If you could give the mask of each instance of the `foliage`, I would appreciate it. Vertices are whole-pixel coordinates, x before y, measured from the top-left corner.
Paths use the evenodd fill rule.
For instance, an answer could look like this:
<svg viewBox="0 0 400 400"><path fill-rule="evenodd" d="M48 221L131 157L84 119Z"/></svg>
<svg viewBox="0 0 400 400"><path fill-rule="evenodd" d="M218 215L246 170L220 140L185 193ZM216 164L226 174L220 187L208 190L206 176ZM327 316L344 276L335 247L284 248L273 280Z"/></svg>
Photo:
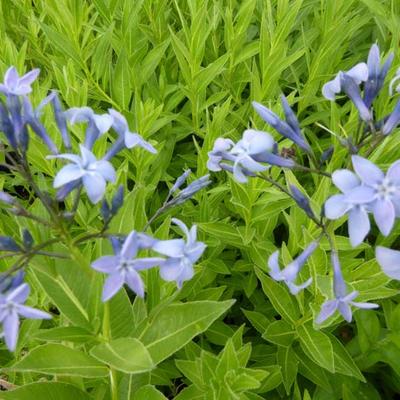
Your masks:
<svg viewBox="0 0 400 400"><path fill-rule="evenodd" d="M199 178L207 172L207 155L220 135L237 142L246 128L268 129L251 106L253 99L283 115L278 99L282 91L295 109L304 134L315 153L321 156L333 143L333 152L324 167L327 172L349 167L341 141L353 135L359 122L357 110L350 102L331 103L323 99L320 89L340 70L346 71L366 58L371 44L377 41L383 53L396 52L390 73L392 77L399 63L399 5L396 1L354 0L249 0L241 1L103 0L85 1L71 0L1 1L1 73L14 64L20 72L41 68L40 82L33 85L32 103L37 105L54 87L66 108L88 105L101 115L111 107L125 115L131 128L157 147L157 156L141 150L125 151L115 158L116 182L125 188L124 204L108 225L111 231L127 234L134 229L141 232L151 220L147 233L161 240L168 240L172 216L199 227L199 238L208 247L195 268L195 275L178 290L172 283L164 282L153 269L144 273L146 298L135 297L129 289L122 289L105 305L101 303L102 277L88 267L95 260L110 253L109 242L96 240L81 243L73 250L60 241L49 246L51 252L72 253L72 260L53 259L41 254L31 259L25 278L33 289L28 304L52 313L52 321L23 320L15 353L9 353L3 344L1 353L4 378L17 389L0 394L0 399L48 398L67 399L239 399L275 398L316 399L390 398L400 391L400 338L398 285L384 274L375 259L375 245L398 249L398 222L386 238L374 226L362 245L351 247L344 217L332 222L344 277L363 302L373 301L381 305L377 311L355 311L353 323L346 323L338 314L321 328L313 322L324 300L332 297L328 240L323 238L300 275L302 283L310 276L314 279L308 290L292 297L285 285L268 277L267 259L278 247L286 266L317 236L317 227L292 199L261 179L239 184L226 173L212 174L212 185L181 205L157 215L174 181L189 167ZM319 211L329 196L338 193L327 177L271 168L271 175L275 181L303 188L313 212ZM0 233L20 241L26 228L36 244L51 239L50 233L29 218L17 218L1 208ZM40 189L48 190L55 174L54 164L45 158L50 153L39 137L31 137L29 162ZM47 213L20 177L1 171L0 187L20 200L28 211L43 218ZM99 231L104 224L98 209L85 197L78 205L72 235L77 239ZM396 131L374 148L369 158L385 171L399 157ZM43 108L42 120L58 148L63 143L50 108ZM395 107L386 83L373 109L384 116ZM83 141L85 132L81 125L71 125L71 146L76 150ZM271 134L290 155L292 143L271 130ZM95 154L104 154L109 143L101 137L94 146ZM0 259L1 270L9 270L14 260ZM67 198L65 206L72 208L72 199Z"/></svg>

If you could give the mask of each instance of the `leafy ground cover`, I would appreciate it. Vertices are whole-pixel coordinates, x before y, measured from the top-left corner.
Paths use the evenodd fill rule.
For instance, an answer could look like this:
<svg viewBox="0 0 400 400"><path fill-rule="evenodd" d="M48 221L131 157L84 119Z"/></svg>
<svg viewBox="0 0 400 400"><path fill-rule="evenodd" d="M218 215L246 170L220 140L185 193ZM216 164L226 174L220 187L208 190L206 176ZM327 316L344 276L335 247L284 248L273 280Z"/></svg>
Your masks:
<svg viewBox="0 0 400 400"><path fill-rule="evenodd" d="M331 288L329 246L325 241L309 260L306 273L315 279L309 291L293 298L285 288L268 277L267 259L279 247L287 263L315 237L315 228L295 202L264 181L251 180L243 186L223 172L211 175L212 184L190 200L153 220L147 231L164 240L178 234L170 220L175 217L198 226L200 240L208 247L195 268L196 275L179 290L151 271L145 274L146 300L135 297L129 289L120 291L106 307L100 302L102 279L85 274L83 268L109 251L108 244L97 241L83 243L71 260L52 260L42 255L31 259L26 278L33 289L28 304L52 313L52 321L23 320L15 353L1 346L2 388L0 399L178 399L256 399L263 398L326 399L390 399L400 392L400 341L398 285L383 274L375 259L375 245L398 248L399 224L384 238L375 226L364 243L354 249L348 241L345 220L336 222L336 243L346 280L360 292L361 300L378 302L378 311L355 311L353 323L344 322L339 315L321 328L312 323ZM346 70L366 58L372 43L378 42L382 52L395 51L391 72L392 77L399 65L400 5L397 1L355 0L277 0L271 1L61 0L3 0L0 15L0 68L3 73L12 64L21 72L40 67L41 73L31 97L35 105L54 87L66 108L88 105L101 115L111 107L125 115L130 126L158 149L157 156L143 151L125 152L115 159L118 183L124 185L126 196L122 208L110 225L115 232L143 231L150 217L160 208L173 182L189 167L197 178L207 174L208 153L220 135L237 141L247 127L268 130L290 154L291 142L270 129L250 106L254 99L282 115L279 96L283 92L295 109L303 131L316 155L335 145L326 171L350 167L338 137L347 138L358 128L358 113L349 101L332 103L321 97L322 86L340 70ZM326 177L272 169L274 178L304 187L314 210L321 209L324 201L336 191ZM50 187L54 171L41 140L31 140L30 163L41 188ZM36 243L50 238L39 225L1 211L0 232L16 238L27 227ZM98 209L86 199L78 205L73 234L78 237L102 228ZM400 157L395 133L374 149L369 158L384 170ZM42 215L45 211L29 197L29 190L20 178L1 173L0 186L26 200L30 210ZM385 83L384 93L373 105L381 116L394 108ZM71 138L74 149L84 140L83 127L72 125ZM43 123L50 132L58 130L50 110L43 109ZM107 141L96 143L95 151L103 154ZM11 268L13 260L0 259L2 269ZM58 251L70 251L59 244ZM104 329L105 313L109 326Z"/></svg>

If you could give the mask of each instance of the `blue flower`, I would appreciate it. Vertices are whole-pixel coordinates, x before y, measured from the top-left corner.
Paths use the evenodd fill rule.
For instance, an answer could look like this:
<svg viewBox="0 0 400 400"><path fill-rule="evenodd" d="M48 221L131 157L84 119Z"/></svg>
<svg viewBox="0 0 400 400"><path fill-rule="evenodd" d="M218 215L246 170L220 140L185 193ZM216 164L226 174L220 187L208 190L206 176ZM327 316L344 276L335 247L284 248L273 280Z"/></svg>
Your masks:
<svg viewBox="0 0 400 400"><path fill-rule="evenodd" d="M355 66L346 72L340 71L333 80L330 81L325 84L322 89L323 96L329 100L334 101L336 94L344 91L354 104L359 112L361 118L365 121L371 121L372 116L367 106L361 97L359 86L361 83L368 80L368 66L364 63L360 63Z"/></svg>
<svg viewBox="0 0 400 400"><path fill-rule="evenodd" d="M365 83L364 90L364 103L369 109L374 99L382 88L385 79L394 57L394 53L390 53L387 59L381 68L381 63L379 47L375 43L371 48L369 52L367 63L368 69L368 78Z"/></svg>
<svg viewBox="0 0 400 400"><path fill-rule="evenodd" d="M83 185L92 203L96 203L100 201L104 195L106 185L106 181L114 182L116 177L114 168L107 160L97 160L93 153L82 145L80 145L81 157L73 154L62 154L55 156L49 156L46 158L62 158L71 161L72 163L65 166L57 173L53 184L54 188L59 188L68 185L77 187L81 182Z"/></svg>
<svg viewBox="0 0 400 400"><path fill-rule="evenodd" d="M65 111L66 118L73 124L84 122L88 122L89 124L87 128L84 146L88 149L92 149L94 143L98 137L108 131L112 125L114 119L108 114L96 114L91 108L87 107L75 107Z"/></svg>
<svg viewBox="0 0 400 400"><path fill-rule="evenodd" d="M183 282L192 278L194 274L193 265L202 255L206 247L204 243L197 241L197 228L194 224L189 231L187 227L183 222L173 217L172 222L179 226L186 236L186 241L182 239L177 239L157 241L152 247L152 249L159 253L169 257L160 266L160 274L162 278L167 281L176 281L178 288L182 287Z"/></svg>
<svg viewBox="0 0 400 400"><path fill-rule="evenodd" d="M269 274L271 278L277 281L283 281L288 287L291 293L295 295L302 290L310 285L312 281L312 278L310 278L304 283L299 285L295 284L297 277L307 260L312 254L318 246L319 241L313 241L306 248L299 256L290 263L282 270L280 269L279 262L279 250L272 253L268 260L268 265L270 269Z"/></svg>
<svg viewBox="0 0 400 400"><path fill-rule="evenodd" d="M215 142L213 150L208 153L209 158L207 164L208 169L212 171L219 171L223 169L233 173L235 179L239 182L247 182L247 176L254 176L259 172L264 171L270 167L262 164L260 162L287 167L292 167L296 164L292 160L283 158L273 153L276 149L275 142L270 134L252 129L244 130L242 139L235 143L229 139L218 138ZM229 161L229 164L222 161Z"/></svg>
<svg viewBox="0 0 400 400"><path fill-rule="evenodd" d="M392 164L385 175L381 170L370 161L360 156L352 155L353 168L361 181L362 185L358 186L346 193L346 200L352 203L366 206L372 210L376 224L383 235L387 236L392 230L396 216L400 216L400 160Z"/></svg>
<svg viewBox="0 0 400 400"><path fill-rule="evenodd" d="M353 247L357 246L364 240L370 229L370 223L368 215L368 207L367 205L350 202L345 195L361 185L361 181L356 174L351 171L344 169L335 171L332 175L333 182L344 194L333 195L325 202L324 209L325 216L329 219L338 219L347 213L349 217L348 224L349 239Z"/></svg>
<svg viewBox="0 0 400 400"><path fill-rule="evenodd" d="M18 96L25 95L29 94L32 90L31 85L36 79L40 73L40 69L34 69L26 74L20 77L15 67L11 66L6 72L4 78L4 83L0 85L0 92L7 95L14 95Z"/></svg>
<svg viewBox="0 0 400 400"><path fill-rule="evenodd" d="M309 144L305 140L301 133L300 127L297 118L288 103L286 97L282 95L281 100L285 116L286 121L281 120L275 113L266 107L261 104L254 101L252 103L253 106L262 119L274 128L283 136L289 139L295 143L300 147L307 152L311 151Z"/></svg>
<svg viewBox="0 0 400 400"><path fill-rule="evenodd" d="M18 338L19 324L19 317L22 316L26 318L37 319L50 319L51 317L48 313L23 305L29 295L30 289L26 282L16 287L12 287L6 294L0 294L0 322L3 327L3 331L2 336L4 336L6 345L11 352L15 350Z"/></svg>
<svg viewBox="0 0 400 400"><path fill-rule="evenodd" d="M109 113L113 120L112 126L117 133L124 139L125 146L128 148L132 148L137 146L141 147L150 152L154 154L158 152L151 144L146 141L137 133L131 132L125 117L120 113L113 109L109 109Z"/></svg>
<svg viewBox="0 0 400 400"><path fill-rule="evenodd" d="M91 264L92 268L98 271L109 274L104 284L102 296L102 301L104 302L110 299L120 290L125 282L130 289L140 297L144 297L144 284L138 272L139 271L149 269L164 262L165 258L136 258L137 254L140 249L147 248L153 244L147 238L133 230L125 240L120 251L118 242L114 241L113 245L117 251L116 256L104 256L95 261Z"/></svg>
<svg viewBox="0 0 400 400"><path fill-rule="evenodd" d="M379 305L372 303L354 302L353 300L359 295L358 291L354 291L350 293L347 293L346 284L343 277L338 256L336 252L332 250L331 257L334 275L334 292L335 298L332 300L328 300L323 303L321 310L316 319L317 325L322 323L336 312L336 309L340 313L347 322L351 322L352 318L352 313L351 306L363 309L369 309L378 308Z"/></svg>

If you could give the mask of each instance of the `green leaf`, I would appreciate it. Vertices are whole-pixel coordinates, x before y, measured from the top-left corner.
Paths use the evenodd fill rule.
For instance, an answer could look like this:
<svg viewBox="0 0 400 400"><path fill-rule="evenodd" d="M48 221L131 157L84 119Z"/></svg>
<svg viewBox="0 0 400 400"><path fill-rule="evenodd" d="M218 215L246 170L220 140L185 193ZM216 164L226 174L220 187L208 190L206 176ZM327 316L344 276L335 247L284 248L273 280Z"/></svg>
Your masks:
<svg viewBox="0 0 400 400"><path fill-rule="evenodd" d="M41 270L35 268L33 271L44 290L63 315L75 325L82 327L89 330L93 330L89 322L87 313L85 309L73 292L61 276L54 277Z"/></svg>
<svg viewBox="0 0 400 400"><path fill-rule="evenodd" d="M148 385L141 387L135 394L135 400L167 400L167 397L166 397L152 385Z"/></svg>
<svg viewBox="0 0 400 400"><path fill-rule="evenodd" d="M294 331L292 326L283 320L278 320L271 323L263 334L262 336L264 339L281 346L290 346L294 339L296 332Z"/></svg>
<svg viewBox="0 0 400 400"><path fill-rule="evenodd" d="M108 343L104 343L96 346L90 350L90 354L97 359L102 362L109 365L113 368L129 374L137 374L149 371L154 368L154 364L147 349L139 340L132 338L119 338Z"/></svg>
<svg viewBox="0 0 400 400"><path fill-rule="evenodd" d="M225 302L205 301L192 302L169 305L158 314L150 318L147 326L141 334L139 338L146 346L154 362L157 364L176 352L191 340L195 336L203 332L219 317L233 305L234 300L224 301Z"/></svg>
<svg viewBox="0 0 400 400"><path fill-rule="evenodd" d="M42 382L38 383L33 383L25 385L13 390L5 392L0 392L0 400L72 400L89 400L93 398L86 393L74 386L66 383L58 382Z"/></svg>
<svg viewBox="0 0 400 400"><path fill-rule="evenodd" d="M345 375L351 376L356 378L362 382L366 382L365 378L349 353L340 341L333 335L329 333L326 333L330 340L333 347L335 368L335 371Z"/></svg>
<svg viewBox="0 0 400 400"><path fill-rule="evenodd" d="M112 89L111 91L113 99L121 106L123 110L128 110L130 100L132 92L130 77L130 68L127 52L123 48L119 55L114 71L112 82Z"/></svg>
<svg viewBox="0 0 400 400"><path fill-rule="evenodd" d="M110 325L111 335L112 339L116 339L122 337L126 337L131 335L133 331L135 324L132 306L127 295L126 291L123 287L109 302L110 312Z"/></svg>
<svg viewBox="0 0 400 400"><path fill-rule="evenodd" d="M94 340L95 338L90 332L84 329L79 327L70 326L68 327L58 327L50 329L43 329L37 332L35 336L36 339L47 341L67 341L79 343L83 343L90 340Z"/></svg>
<svg viewBox="0 0 400 400"><path fill-rule="evenodd" d="M283 285L276 282L263 273L261 270L257 269L255 271L257 276L261 282L264 293L265 293L275 309L288 323L293 323L300 318L300 313L298 307L293 298L283 286Z"/></svg>
<svg viewBox="0 0 400 400"><path fill-rule="evenodd" d="M109 375L106 367L95 359L81 351L59 344L47 344L42 346L37 347L30 352L22 359L11 366L3 369L6 371L27 372L34 372L55 375L65 375L87 377L101 377Z"/></svg>
<svg viewBox="0 0 400 400"><path fill-rule="evenodd" d="M329 337L320 331L315 330L312 325L312 323L307 323L297 327L297 331L300 341L301 346L304 352L313 360L319 365L324 368L333 373L334 371L334 359L333 348Z"/></svg>
<svg viewBox="0 0 400 400"><path fill-rule="evenodd" d="M291 347L287 347L279 346L277 354L277 362L281 367L281 371L285 388L287 395L290 395L290 390L296 378L298 369L298 362L296 354Z"/></svg>

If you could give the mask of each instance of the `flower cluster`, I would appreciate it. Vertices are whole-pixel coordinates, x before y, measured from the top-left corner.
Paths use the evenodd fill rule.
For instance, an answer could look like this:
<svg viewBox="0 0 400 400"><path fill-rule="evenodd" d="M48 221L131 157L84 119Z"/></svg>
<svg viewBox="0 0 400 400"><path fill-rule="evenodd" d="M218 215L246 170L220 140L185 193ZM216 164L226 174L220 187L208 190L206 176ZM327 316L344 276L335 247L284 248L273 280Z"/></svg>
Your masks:
<svg viewBox="0 0 400 400"><path fill-rule="evenodd" d="M204 252L206 245L197 240L197 232L195 224L190 229L179 219L171 219L182 231L187 239L159 240L146 234L133 231L121 243L121 234L108 232L109 224L123 204L124 198L123 185L118 187L110 203L105 198L107 182L116 182L117 174L111 162L113 157L125 149L139 147L153 154L157 153L156 149L136 132L132 132L125 117L113 108L104 114L98 114L88 107L72 108L64 111L56 92L51 92L35 109L28 96L32 90L32 85L39 75L38 68L20 77L15 68L11 67L7 70L0 90L6 100L0 99L0 129L6 137L5 148L11 163L8 167L13 174L19 174L32 189L47 211L51 219L46 219L34 214L23 206L18 199L5 191L0 191L0 200L7 208L8 212L31 219L46 227L54 228L52 232L65 232L73 221L80 201L81 189L84 188L91 203L96 204L102 200L100 210L104 227L96 234L88 234L85 238L80 237L76 243L108 236L112 243L115 255L102 257L92 263L93 269L108 274L104 284L102 300L106 301L113 297L125 284L139 296L144 297L144 282L138 272L158 266L162 280L175 282L179 288L194 275L194 265ZM0 276L0 320L6 345L12 351L16 349L20 316L37 319L48 319L51 315L24 305L29 293L29 285L23 282L23 273L19 273L13 277L13 273L24 268L32 257L38 254L69 259L70 254L56 253L41 250L55 240L35 244L29 230L23 228L21 241L17 241L7 236L0 236L0 251L7 253L1 257L20 257L9 271ZM53 186L57 190L54 200L47 192L42 192L34 180L27 155L30 139L30 130L37 134L51 153L46 158L68 161L55 175ZM149 220L145 231L153 220L167 210L185 202L211 183L207 174L182 187L191 173L189 169L173 184L163 205ZM55 121L62 137L62 148L58 148L40 120L43 108L48 104L52 104ZM85 123L85 134L83 142L79 144L79 155L73 152L74 142L69 133L69 125ZM102 157L97 157L93 149L96 141L108 132L116 134L115 138L109 137L106 143L111 143ZM63 201L73 190L76 194L72 209L60 213L58 202ZM157 252L158 257L138 257L141 250ZM56 239L62 241L66 237L61 234ZM61 208L67 208L66 202Z"/></svg>
<svg viewBox="0 0 400 400"><path fill-rule="evenodd" d="M209 154L208 167L211 171L225 170L232 173L237 182L247 182L249 176L262 178L291 197L294 201L321 230L320 238L311 242L300 255L282 270L278 267L279 250L274 252L268 259L269 273L274 280L284 282L293 295L310 286L311 278L300 284L296 283L300 272L308 259L318 246L320 239L325 235L330 245L333 274L334 299L326 301L316 319L316 323L322 323L338 310L346 321L351 321L352 317L351 305L357 308L376 308L376 304L353 302L358 295L357 291L348 292L342 273L338 255L328 229L328 220L335 220L347 214L349 238L352 246L357 246L364 240L370 230L369 214L373 214L375 222L382 234L386 236L392 231L396 217L400 217L400 160L393 163L385 174L374 164L366 158L356 154L367 144L374 146L400 123L400 100L391 113L376 122L372 106L374 101L382 89L393 59L392 52L382 65L379 47L375 44L370 48L367 63L360 63L346 71L340 71L334 78L323 86L322 93L327 99L334 101L338 93L345 93L357 108L360 118L360 131L353 137L338 140L352 152L352 161L354 172L347 169L335 170L332 175L321 170L322 166L332 156L333 148L325 150L318 161L302 133L296 116L283 95L281 97L284 120L263 105L253 101L253 106L261 118L285 138L290 140L309 157L309 162L317 165L315 169L300 164L292 158L284 157L278 154L278 145L269 133L249 129L244 132L242 139L235 143L230 139L218 138ZM326 200L320 218L316 216L306 195L297 186L289 184L289 189L264 173L271 166L275 166L312 172L331 177L334 184L341 192L332 196ZM378 246L376 255L379 263L387 274L394 279L400 279L400 252ZM398 73L391 83L391 88L400 77Z"/></svg>

